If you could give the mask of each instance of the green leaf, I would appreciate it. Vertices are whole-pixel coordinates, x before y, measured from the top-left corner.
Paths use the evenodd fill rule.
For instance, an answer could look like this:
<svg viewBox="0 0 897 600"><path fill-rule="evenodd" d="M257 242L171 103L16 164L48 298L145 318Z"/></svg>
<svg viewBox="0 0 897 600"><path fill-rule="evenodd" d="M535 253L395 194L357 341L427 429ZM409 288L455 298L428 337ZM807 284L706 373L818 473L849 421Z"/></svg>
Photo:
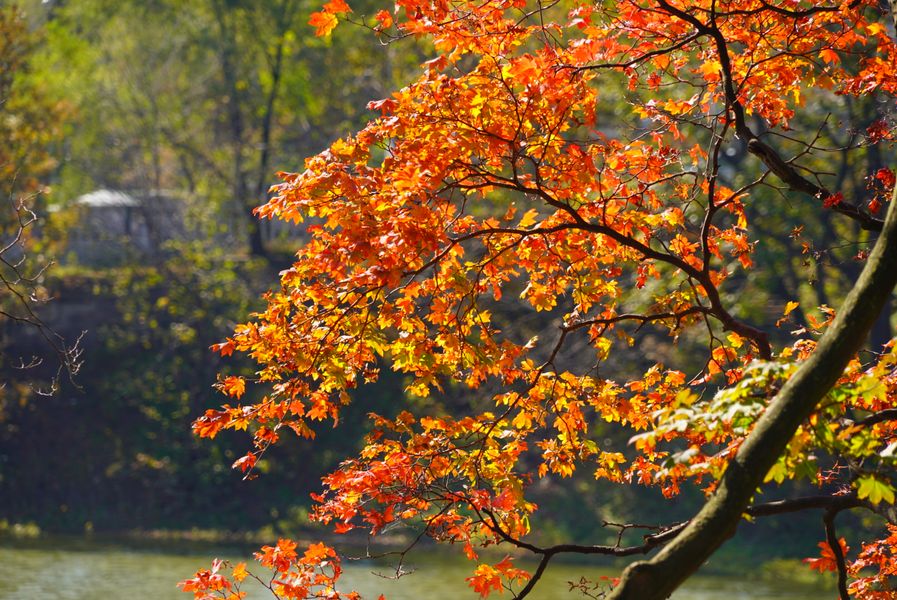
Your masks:
<svg viewBox="0 0 897 600"><path fill-rule="evenodd" d="M875 400L884 401L887 397L887 387L883 380L873 375L866 375L858 381L857 386L859 393L869 400Z"/></svg>
<svg viewBox="0 0 897 600"><path fill-rule="evenodd" d="M867 499L874 504L877 505L883 500L892 505L895 500L895 490L891 485L878 479L873 476L865 476L858 479L857 493L860 499Z"/></svg>

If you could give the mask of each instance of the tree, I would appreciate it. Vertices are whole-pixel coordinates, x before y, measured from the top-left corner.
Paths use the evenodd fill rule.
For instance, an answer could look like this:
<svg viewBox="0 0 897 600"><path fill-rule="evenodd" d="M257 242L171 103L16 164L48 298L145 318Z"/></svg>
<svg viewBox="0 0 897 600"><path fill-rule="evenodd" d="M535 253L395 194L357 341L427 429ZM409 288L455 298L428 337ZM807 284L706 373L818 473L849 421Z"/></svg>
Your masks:
<svg viewBox="0 0 897 600"><path fill-rule="evenodd" d="M0 136L4 141L0 151L0 197L6 205L0 213L0 323L4 338L36 332L43 346L51 350L57 361L56 376L52 377L52 388L63 371L73 378L80 366L80 352L78 341L69 342L46 324L38 314L38 305L47 300L42 280L50 262L39 255L35 257L35 231L38 221L38 208L46 191L44 179L55 166L48 148L59 138L66 111L64 104L52 100L38 84L29 78L29 62L39 36L30 30L23 14L15 4L0 6ZM0 357L0 366L18 370L39 365L43 360L38 357L6 356L4 352ZM0 413L6 400L0 395ZM3 338L2 345L7 346L9 341Z"/></svg>
<svg viewBox="0 0 897 600"><path fill-rule="evenodd" d="M206 0L185 6L180 2L115 2L92 0L55 6L50 14L49 41L44 53L44 75L78 107L77 127L68 132L69 151L63 165L62 184L73 198L97 186L136 191L171 190L187 192L192 200L186 208L192 229L245 249L249 254L278 260L271 233L251 213L251 208L265 200L276 171L288 166L290 157L318 152L335 136L359 126L363 103L384 93L370 84L369 79L389 79L387 66L374 63L367 49L378 44L364 36L345 36L329 45L340 54L326 52L324 40L296 37L309 9L297 0L254 2L235 0ZM335 71L334 62L347 68Z"/></svg>
<svg viewBox="0 0 897 600"><path fill-rule="evenodd" d="M319 421L338 421L351 389L376 379L381 367L405 374L408 394L433 400L464 389L468 405L451 413L371 415L372 428L359 455L325 478L313 515L339 532L363 527L375 535L394 522L418 523L422 535L460 546L477 565L469 582L482 596L507 588L526 597L554 557L566 553L623 556L660 552L627 568L609 598L665 598L735 531L740 519L821 509L825 541L814 567L837 572L840 597L894 597L888 577L894 572L897 348L858 353L893 289L897 275L897 220L893 170L857 159L847 163L868 186L848 185L826 169L826 156L886 156L895 134L891 112L852 133L848 147L827 146L826 117L811 110L812 102L839 97L894 104L897 49L878 3L859 0L842 3L753 0L543 4L514 0L480 2L406 2L361 21L388 42L411 36L430 37L436 52L417 81L369 107L380 113L365 128L306 161L303 173L286 175L258 216L308 224L309 239L261 311L216 348L222 353L247 352L259 365L255 381L265 393L242 405L247 380L224 376L218 386L238 403L207 412L193 424L198 435L212 437L224 429L251 429L255 447L233 465L247 473L286 429L311 438ZM632 526L623 525L614 544L543 544L530 528L538 513L529 489L543 478L565 479L584 469L614 484L655 487L671 498L690 485L704 490L707 504L687 523L658 523L641 540L627 544ZM760 246L750 218L771 202L800 206L786 252L800 255L802 224L820 219L844 224L839 244L854 239L862 272L838 310L801 308L797 297L760 311L739 300L755 271L777 272L775 263L754 263ZM333 550L315 545L300 557L294 543L284 540L257 555L276 575L270 589L281 598L329 597L340 566ZM852 554L835 529L837 515L856 508L880 519L879 535ZM637 376L627 375L626 356L657 330L669 333L674 349ZM228 580L217 567L181 584L200 598L214 590L239 591L244 564ZM342 0L332 0L310 19L320 36L355 14ZM493 545L533 554L539 562L532 574L514 567L511 557L491 565L479 548ZM524 315L552 325L544 336L523 336ZM781 482L804 479L813 493L783 497ZM610 430L631 440L624 449L606 446ZM804 314L792 339L780 328Z"/></svg>
<svg viewBox="0 0 897 600"><path fill-rule="evenodd" d="M4 79L14 79L11 102L0 108L0 129L8 138L0 153L31 149L34 157L18 175L21 192L26 170L36 184L52 184L52 194L40 195L26 205L42 218L26 229L25 277L40 276L20 297L54 298L46 305L32 305L51 340L73 340L86 331L78 347L85 358L75 389L64 383L53 397L29 402L34 389L46 388L55 360L23 373L19 366L47 349L37 330L0 318L0 463L7 465L0 483L0 518L57 532L144 529L214 528L237 520L248 530L293 518L295 506L318 487L320 473L338 465L334 457L354 452L366 419L312 461L298 452L274 463L276 476L244 489L222 505L213 492L240 476L226 468L243 450L240 438L209 444L193 437L187 423L212 403L210 383L222 363L207 360L208 347L250 311L292 254L286 247L289 227L264 228L267 258L248 257L247 206L264 201L269 183L291 158L319 151L336 136L359 127L365 103L397 85L381 74L389 68L400 78L403 64L418 64L413 55L385 66L375 59L376 38L347 27L328 40L297 36L313 7L304 2L298 15L295 2L194 2L85 0L81 2L24 1L14 12L19 63L1 71ZM224 44L231 44L244 137L234 141L227 126L229 94L218 57ZM128 207L98 212L83 195L98 188L126 191ZM277 97L272 97L270 62L282 42L284 54ZM234 195L238 175L253 190L263 189L258 200ZM237 40L215 36L215 7ZM62 267L39 272L47 256L58 257ZM8 292L0 295L0 310L18 308ZM270 137L262 143L262 115L270 114ZM290 10L291 23L271 21L281 8ZM112 227L102 212L119 212L120 228ZM269 167L259 167L261 153L269 152ZM233 168L242 152L242 173ZM264 113L270 98L276 111ZM6 257L21 257L16 247Z"/></svg>

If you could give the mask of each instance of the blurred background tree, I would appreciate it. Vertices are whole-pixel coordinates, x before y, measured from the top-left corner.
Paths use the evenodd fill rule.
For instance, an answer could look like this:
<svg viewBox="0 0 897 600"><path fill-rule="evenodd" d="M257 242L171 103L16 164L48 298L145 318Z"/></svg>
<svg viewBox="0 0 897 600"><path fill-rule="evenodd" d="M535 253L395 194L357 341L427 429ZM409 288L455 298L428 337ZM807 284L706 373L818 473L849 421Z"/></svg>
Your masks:
<svg viewBox="0 0 897 600"><path fill-rule="evenodd" d="M38 200L28 205L42 224L34 239L37 249L61 263L39 279L43 295L54 300L41 310L41 318L66 339L87 330L82 342L85 364L75 383L40 401L26 401L26 392L46 375L40 370L24 375L6 364L1 376L9 384L0 416L0 520L38 523L44 530L223 527L248 510L248 527L266 525L298 511L326 467L347 450L344 436L333 437L333 452L318 453L312 461L301 451L272 462L272 477L259 485L242 485L227 466L237 455L227 440L212 446L194 442L189 423L215 401L212 386L221 364L208 349L257 304L273 275L287 263L298 232L259 224L249 210L263 202L278 170L299 168L301 159L364 120L363 105L399 85L404 68L418 64L419 49L399 57L364 36L347 35L325 42L304 35L312 5L291 0L265 2L206 0L196 2L87 0L83 2L32 2L4 10L3 28L11 31L4 51L3 90L18 86L1 108L0 127L16 125L16 156L3 161L5 182L20 172L17 189ZM10 356L32 351L37 341L20 336L10 342ZM33 195L52 183L53 195Z"/></svg>
<svg viewBox="0 0 897 600"><path fill-rule="evenodd" d="M0 147L0 368L22 374L14 380L0 382L0 415L4 414L11 397L18 395L27 397L37 389L32 383L33 371L39 367L50 370L45 389L53 389L59 375L66 371L72 376L77 372L79 361L77 341L69 343L39 316L39 305L46 302L45 273L51 262L42 249L38 213L46 209L47 181L57 164L53 151L61 136L63 124L69 115L67 104L51 97L31 67L30 61L40 42L40 35L30 30L24 13L14 5L0 7L0 139L5 140ZM22 344L22 337L37 342ZM18 389L6 389L11 382Z"/></svg>

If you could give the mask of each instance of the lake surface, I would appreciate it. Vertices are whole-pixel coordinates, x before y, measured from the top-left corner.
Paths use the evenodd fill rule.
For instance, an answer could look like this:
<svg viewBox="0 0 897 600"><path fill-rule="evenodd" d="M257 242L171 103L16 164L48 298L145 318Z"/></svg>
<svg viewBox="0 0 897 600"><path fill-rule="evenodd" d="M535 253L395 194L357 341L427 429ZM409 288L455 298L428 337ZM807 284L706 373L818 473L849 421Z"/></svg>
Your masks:
<svg viewBox="0 0 897 600"><path fill-rule="evenodd" d="M58 543L47 541L20 543L0 540L0 600L97 600L135 598L154 600L190 600L192 595L182 593L174 586L178 581L191 576L199 568L207 567L215 556L235 561L247 561L252 569L251 553L225 548L180 553L164 550L132 549L83 541ZM475 600L480 597L466 585L465 578L471 575L472 563L424 550L408 562L416 571L398 580L391 580L372 574L373 569L387 574L390 567L369 562L344 562L345 570L340 589L360 591L365 598L375 600L381 592L389 600ZM738 577L696 577L673 596L674 600L815 600L837 597L830 589L788 581L787 575L771 579L747 573ZM532 600L588 600L579 591L569 591L568 581L578 581L583 575L595 580L602 575L617 575L619 570L598 569L588 566L557 563L550 567L531 596ZM273 598L266 590L248 585L244 587L252 600ZM509 594L493 593L490 598L510 598ZM804 569L796 564L795 571Z"/></svg>

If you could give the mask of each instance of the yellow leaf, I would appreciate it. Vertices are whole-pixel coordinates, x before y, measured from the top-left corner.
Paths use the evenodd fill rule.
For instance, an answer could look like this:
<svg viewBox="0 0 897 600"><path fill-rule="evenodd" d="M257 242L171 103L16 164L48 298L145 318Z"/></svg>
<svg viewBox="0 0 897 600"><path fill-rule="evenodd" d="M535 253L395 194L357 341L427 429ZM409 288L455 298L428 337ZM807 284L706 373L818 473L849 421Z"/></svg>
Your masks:
<svg viewBox="0 0 897 600"><path fill-rule="evenodd" d="M763 482L768 482L773 480L778 483L782 483L786 477L787 471L786 465L781 461L772 467L765 477Z"/></svg>
<svg viewBox="0 0 897 600"><path fill-rule="evenodd" d="M516 415L512 421L513 426L518 429L525 429L529 428L532 424L532 419L530 414L526 411L521 411Z"/></svg>
<svg viewBox="0 0 897 600"><path fill-rule="evenodd" d="M886 28L880 23L872 23L866 26L867 32L872 35L877 35L886 31Z"/></svg>
<svg viewBox="0 0 897 600"><path fill-rule="evenodd" d="M888 389L886 384L879 378L873 375L867 375L858 380L858 387L860 391L867 400L874 401L886 401Z"/></svg>
<svg viewBox="0 0 897 600"><path fill-rule="evenodd" d="M535 223L538 217L538 211L535 209L529 209L523 216L518 224L518 228L525 228L529 227Z"/></svg>
<svg viewBox="0 0 897 600"><path fill-rule="evenodd" d="M721 67L720 63L716 60L707 60L701 64L698 70L703 75L705 80L710 81L715 81L719 80Z"/></svg>
<svg viewBox="0 0 897 600"><path fill-rule="evenodd" d="M234 567L233 572L233 576L234 580L238 582L242 582L248 575L245 562L240 562Z"/></svg>
<svg viewBox="0 0 897 600"><path fill-rule="evenodd" d="M788 301L786 305L784 312L785 317L791 313L791 312L799 306L799 302L792 301Z"/></svg>

